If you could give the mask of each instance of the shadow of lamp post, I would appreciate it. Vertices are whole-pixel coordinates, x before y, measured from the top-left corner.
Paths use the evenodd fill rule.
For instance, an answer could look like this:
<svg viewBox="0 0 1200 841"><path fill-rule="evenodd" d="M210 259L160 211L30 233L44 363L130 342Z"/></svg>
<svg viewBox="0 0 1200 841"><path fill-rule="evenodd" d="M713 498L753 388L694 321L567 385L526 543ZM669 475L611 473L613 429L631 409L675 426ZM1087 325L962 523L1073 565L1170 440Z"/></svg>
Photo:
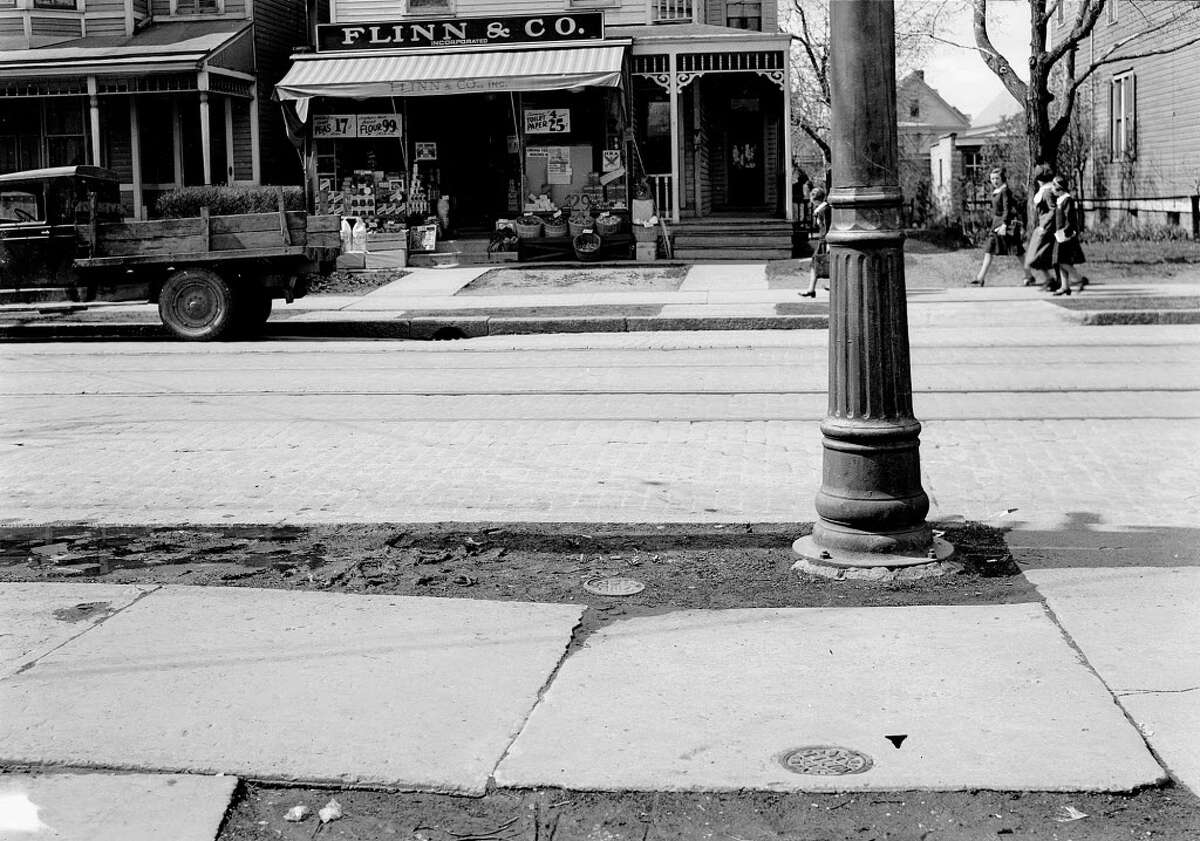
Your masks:
<svg viewBox="0 0 1200 841"><path fill-rule="evenodd" d="M950 544L935 537L925 519L930 503L920 481L919 438L921 426L913 414L905 288L896 122L894 11L892 0L839 0L830 4L830 50L832 178L832 223L827 238L830 249L829 407L821 427L824 448L822 484L815 501L819 518L812 535L795 541L794 549L801 557L794 569L833 578L909 578L955 571Z"/></svg>

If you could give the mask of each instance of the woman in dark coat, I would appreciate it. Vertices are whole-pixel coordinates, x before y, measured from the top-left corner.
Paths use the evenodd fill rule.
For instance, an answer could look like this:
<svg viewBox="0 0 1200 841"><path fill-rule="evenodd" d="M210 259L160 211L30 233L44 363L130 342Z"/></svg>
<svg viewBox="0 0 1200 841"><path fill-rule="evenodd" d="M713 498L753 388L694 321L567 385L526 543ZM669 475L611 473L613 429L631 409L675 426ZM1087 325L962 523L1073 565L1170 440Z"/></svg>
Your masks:
<svg viewBox="0 0 1200 841"><path fill-rule="evenodd" d="M1034 201L1037 223L1031 228L1029 241L1026 249L1024 266L1032 274L1040 274L1045 289L1053 287L1050 274L1054 267L1055 219L1056 215L1051 183L1054 176L1052 171L1047 167L1042 167L1035 173L1035 180L1038 186Z"/></svg>
<svg viewBox="0 0 1200 841"><path fill-rule="evenodd" d="M1055 228L1053 258L1053 263L1059 271L1061 279L1060 289L1054 292L1054 295L1071 295L1071 283L1075 282L1081 291L1086 282L1081 276L1076 266L1085 262L1085 258L1079 242L1075 201L1068 189L1064 178L1060 176L1051 181L1054 198L1055 212Z"/></svg>
<svg viewBox="0 0 1200 841"><path fill-rule="evenodd" d="M997 168L992 170L989 176L993 187L992 196L992 212L990 234L984 250L983 261L977 276L972 285L984 286L988 272L996 255L1010 255L1011 231L1016 215L1012 192L1007 183L1005 170Z"/></svg>
<svg viewBox="0 0 1200 841"><path fill-rule="evenodd" d="M813 204L813 224L817 226L819 240L811 261L809 286L806 291L800 293L802 297L815 297L818 278L829 278L829 255L826 237L828 233L831 221L831 207L826 200L826 191L821 187L816 187L811 192L810 197Z"/></svg>

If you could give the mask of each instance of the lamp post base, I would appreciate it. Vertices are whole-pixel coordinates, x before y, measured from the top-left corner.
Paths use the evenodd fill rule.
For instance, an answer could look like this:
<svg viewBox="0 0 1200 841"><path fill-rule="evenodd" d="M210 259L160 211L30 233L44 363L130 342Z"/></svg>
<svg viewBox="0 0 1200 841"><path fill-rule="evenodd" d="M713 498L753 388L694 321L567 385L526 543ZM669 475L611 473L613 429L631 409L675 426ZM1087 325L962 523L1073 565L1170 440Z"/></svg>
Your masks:
<svg viewBox="0 0 1200 841"><path fill-rule="evenodd" d="M857 552L828 548L816 542L812 535L796 539L792 548L801 557L791 568L798 572L838 580L858 580L889 581L912 580L961 572L962 566L953 560L955 551L953 545L938 537L934 537L927 553L916 555Z"/></svg>

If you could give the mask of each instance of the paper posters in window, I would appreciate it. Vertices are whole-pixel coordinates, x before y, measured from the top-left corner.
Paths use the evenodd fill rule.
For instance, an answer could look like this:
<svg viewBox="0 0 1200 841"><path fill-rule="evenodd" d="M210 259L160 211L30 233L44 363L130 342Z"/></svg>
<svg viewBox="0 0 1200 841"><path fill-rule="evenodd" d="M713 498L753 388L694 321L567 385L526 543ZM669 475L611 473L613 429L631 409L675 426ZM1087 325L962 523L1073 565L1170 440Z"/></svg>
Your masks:
<svg viewBox="0 0 1200 841"><path fill-rule="evenodd" d="M322 139L353 138L358 136L356 115L350 114L313 115L313 137Z"/></svg>
<svg viewBox="0 0 1200 841"><path fill-rule="evenodd" d="M415 161L436 161L438 157L436 142L415 142Z"/></svg>

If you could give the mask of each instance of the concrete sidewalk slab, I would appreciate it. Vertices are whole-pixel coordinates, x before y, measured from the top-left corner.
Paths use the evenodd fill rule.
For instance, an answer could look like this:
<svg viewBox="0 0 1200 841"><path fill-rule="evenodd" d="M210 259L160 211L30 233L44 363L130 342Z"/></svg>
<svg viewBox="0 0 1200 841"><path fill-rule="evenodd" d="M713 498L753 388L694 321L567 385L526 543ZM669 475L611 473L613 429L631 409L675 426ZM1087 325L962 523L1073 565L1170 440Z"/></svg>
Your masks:
<svg viewBox="0 0 1200 841"><path fill-rule="evenodd" d="M1174 775L1196 793L1200 794L1200 611L1200 569L1193 567L1129 567L1116 569L1091 568L1027 570L1026 575L1042 594L1056 617Z"/></svg>
<svg viewBox="0 0 1200 841"><path fill-rule="evenodd" d="M771 317L777 315L774 303L744 303L739 305L729 304L718 305L712 304L699 305L689 304L668 304L663 307L661 316L665 318L712 318Z"/></svg>
<svg viewBox="0 0 1200 841"><path fill-rule="evenodd" d="M238 781L234 776L95 774L4 775L0 780L0 839L50 839L68 841L211 841L216 837Z"/></svg>
<svg viewBox="0 0 1200 841"><path fill-rule="evenodd" d="M41 659L35 667L0 682L0 762L167 771L226 772L259 779L366 785L479 794L561 656L582 610L579 606L413 597L367 596L251 589L163 587L93 631Z"/></svg>
<svg viewBox="0 0 1200 841"><path fill-rule="evenodd" d="M681 292L709 291L714 290L736 290L740 291L763 290L768 288L765 262L741 264L734 263L720 264L693 264L679 288Z"/></svg>
<svg viewBox="0 0 1200 841"><path fill-rule="evenodd" d="M561 786L574 789L717 790L1126 790L1161 780L1165 775L1098 679L1083 665L1039 604L993 606L689 611L625 621L598 631L565 663L495 774L501 786ZM793 773L782 762L791 751L806 746L835 746L863 752L874 762L868 771L842 776Z"/></svg>
<svg viewBox="0 0 1200 841"><path fill-rule="evenodd" d="M359 301L370 301L375 302L417 296L452 296L483 274L490 270L490 266L474 266L470 267L435 269L423 268L410 270L410 273L361 297Z"/></svg>
<svg viewBox="0 0 1200 841"><path fill-rule="evenodd" d="M6 583L0 585L0 635L0 678L9 675L90 629L131 604L144 594L153 590L153 586L68 583L49 586L42 584Z"/></svg>

